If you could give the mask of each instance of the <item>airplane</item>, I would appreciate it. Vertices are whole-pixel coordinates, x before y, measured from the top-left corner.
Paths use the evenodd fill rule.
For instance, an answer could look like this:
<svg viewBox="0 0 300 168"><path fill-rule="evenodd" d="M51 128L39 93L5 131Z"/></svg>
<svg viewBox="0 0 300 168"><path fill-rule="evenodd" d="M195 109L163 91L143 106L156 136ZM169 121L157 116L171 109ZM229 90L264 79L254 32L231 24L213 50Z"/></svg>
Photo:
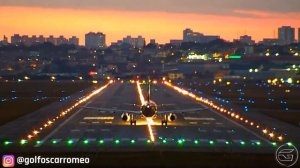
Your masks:
<svg viewBox="0 0 300 168"><path fill-rule="evenodd" d="M157 116L161 116L162 118L161 124L163 127L163 125L167 126L168 122L172 122L176 120L177 119L177 115L175 114L192 113L196 113L194 112L205 110L209 108L196 108L188 109L174 110L162 111L158 110L158 105L154 101L150 99L150 92L151 94L150 86L150 82L148 86L148 91L147 98L144 103L145 104L138 105L134 104L134 106L138 106L140 108L139 111L130 110L116 109L107 108L91 107L82 107L88 109L92 109L102 111L109 111L114 113L117 112L121 112L121 119L125 122L130 122L130 125L136 125L136 121L135 116L140 115L145 118L156 118ZM163 104L159 106L168 106L168 104Z"/></svg>

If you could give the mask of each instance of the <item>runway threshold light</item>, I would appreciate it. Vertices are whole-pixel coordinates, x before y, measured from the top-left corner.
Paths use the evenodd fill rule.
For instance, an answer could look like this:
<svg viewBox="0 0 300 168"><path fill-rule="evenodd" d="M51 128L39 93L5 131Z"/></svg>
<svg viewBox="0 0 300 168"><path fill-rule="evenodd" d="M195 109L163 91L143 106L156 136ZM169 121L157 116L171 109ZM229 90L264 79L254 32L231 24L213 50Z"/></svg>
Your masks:
<svg viewBox="0 0 300 168"><path fill-rule="evenodd" d="M131 144L134 144L135 142L135 140L131 140Z"/></svg>
<svg viewBox="0 0 300 168"><path fill-rule="evenodd" d="M104 143L104 140L99 140L99 143L102 144Z"/></svg>
<svg viewBox="0 0 300 168"><path fill-rule="evenodd" d="M69 140L67 141L68 145L72 145L73 144L73 140Z"/></svg>
<svg viewBox="0 0 300 168"><path fill-rule="evenodd" d="M119 144L120 142L121 141L117 139L116 141L115 139L115 144Z"/></svg>
<svg viewBox="0 0 300 168"><path fill-rule="evenodd" d="M10 145L11 144L13 143L9 141L5 141L4 144L6 146Z"/></svg>
<svg viewBox="0 0 300 168"><path fill-rule="evenodd" d="M88 140L84 140L83 142L84 144L88 144L90 142Z"/></svg>
<svg viewBox="0 0 300 168"><path fill-rule="evenodd" d="M180 139L176 142L180 145L181 145L185 142L181 139Z"/></svg>

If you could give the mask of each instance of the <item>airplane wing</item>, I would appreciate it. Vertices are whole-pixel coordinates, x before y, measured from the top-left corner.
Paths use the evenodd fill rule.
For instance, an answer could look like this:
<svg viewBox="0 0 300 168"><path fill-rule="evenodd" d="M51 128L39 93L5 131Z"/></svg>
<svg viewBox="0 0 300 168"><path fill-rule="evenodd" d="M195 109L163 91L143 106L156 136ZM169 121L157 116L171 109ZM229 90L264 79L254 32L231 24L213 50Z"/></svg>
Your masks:
<svg viewBox="0 0 300 168"><path fill-rule="evenodd" d="M196 113L200 111L202 111L207 109L209 108L194 108L190 109L185 109L175 110L161 111L156 112L159 114L165 114L172 113L176 114L191 113Z"/></svg>
<svg viewBox="0 0 300 168"><path fill-rule="evenodd" d="M85 107L81 107L87 109L91 109L99 111L103 111L103 113L112 113L119 112L123 113L124 112L132 114L141 114L141 112L139 111L130 110L122 109L104 108L98 107L89 107L83 106Z"/></svg>

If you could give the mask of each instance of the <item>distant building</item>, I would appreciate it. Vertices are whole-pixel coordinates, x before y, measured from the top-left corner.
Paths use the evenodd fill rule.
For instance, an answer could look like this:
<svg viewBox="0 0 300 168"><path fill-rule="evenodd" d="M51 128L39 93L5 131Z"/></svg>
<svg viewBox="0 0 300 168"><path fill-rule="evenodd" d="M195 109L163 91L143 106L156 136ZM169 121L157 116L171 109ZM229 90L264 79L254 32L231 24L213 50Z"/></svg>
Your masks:
<svg viewBox="0 0 300 168"><path fill-rule="evenodd" d="M143 48L145 45L145 38L141 37L143 36L139 36L136 38L134 38L130 36L126 36L128 37L123 38L123 43L128 44L135 48Z"/></svg>
<svg viewBox="0 0 300 168"><path fill-rule="evenodd" d="M40 43L45 43L46 42L46 38L42 35L41 35L37 38L37 42Z"/></svg>
<svg viewBox="0 0 300 168"><path fill-rule="evenodd" d="M22 39L20 35L18 34L13 34L15 35L11 36L11 43L17 45L18 45L22 43Z"/></svg>
<svg viewBox="0 0 300 168"><path fill-rule="evenodd" d="M72 45L78 46L79 44L79 38L75 37L77 36L71 36L73 37L69 38L69 44Z"/></svg>
<svg viewBox="0 0 300 168"><path fill-rule="evenodd" d="M42 44L46 42L53 43L51 44L56 45L69 44L69 40L63 36L58 36L60 37L56 38L52 35L51 35L47 38L46 38L42 35L37 36L35 35L34 35L30 37L28 35L24 35L20 36L19 34L13 34L15 35L11 36L11 43L16 45L20 45L21 44L27 46L35 45L40 44ZM76 36L74 36L70 39L74 40L72 38Z"/></svg>
<svg viewBox="0 0 300 168"><path fill-rule="evenodd" d="M5 36L3 36L3 39L0 43L2 45L8 45L8 38Z"/></svg>
<svg viewBox="0 0 300 168"><path fill-rule="evenodd" d="M251 45L255 44L255 42L256 41L252 40L252 37L247 35L243 35L245 36L240 36L239 42L244 44Z"/></svg>
<svg viewBox="0 0 300 168"><path fill-rule="evenodd" d="M210 35L208 36L198 32L192 32L194 31L188 28L183 31L183 42L187 42L202 43L208 43L215 40L220 39L220 37L218 36L212 36Z"/></svg>
<svg viewBox="0 0 300 168"><path fill-rule="evenodd" d="M287 45L291 44L295 42L295 29L289 26L283 26L279 28L278 29L278 38L281 45Z"/></svg>
<svg viewBox="0 0 300 168"><path fill-rule="evenodd" d="M85 44L86 48L91 49L98 49L105 48L106 46L106 38L105 34L104 34L100 32L94 33L95 32L90 32L85 35Z"/></svg>
<svg viewBox="0 0 300 168"><path fill-rule="evenodd" d="M62 35L58 37L57 40L57 45L61 45L68 44L68 40L63 36Z"/></svg>
<svg viewBox="0 0 300 168"><path fill-rule="evenodd" d="M298 28L298 43L300 43L300 28Z"/></svg>
<svg viewBox="0 0 300 168"><path fill-rule="evenodd" d="M150 44L154 45L158 45L157 44L155 39L150 39Z"/></svg>
<svg viewBox="0 0 300 168"><path fill-rule="evenodd" d="M170 42L170 44L176 46L180 46L182 44L183 40L173 39L171 39Z"/></svg>
<svg viewBox="0 0 300 168"><path fill-rule="evenodd" d="M263 40L258 43L260 44L264 44L262 45L270 46L279 45L279 40L278 39L270 38L264 38Z"/></svg>
<svg viewBox="0 0 300 168"><path fill-rule="evenodd" d="M57 39L52 35L51 35L45 40L48 42L54 44L52 45L57 45Z"/></svg>

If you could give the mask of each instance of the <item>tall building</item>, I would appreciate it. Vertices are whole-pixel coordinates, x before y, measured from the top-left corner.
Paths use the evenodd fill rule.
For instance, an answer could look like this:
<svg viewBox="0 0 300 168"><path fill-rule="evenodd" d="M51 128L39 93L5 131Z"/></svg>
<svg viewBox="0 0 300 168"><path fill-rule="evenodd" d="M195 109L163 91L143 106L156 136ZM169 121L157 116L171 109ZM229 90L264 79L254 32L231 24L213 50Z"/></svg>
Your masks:
<svg viewBox="0 0 300 168"><path fill-rule="evenodd" d="M105 34L104 34L100 32L94 33L95 32L90 32L85 35L85 44L86 48L91 49L98 49L105 48L106 46L106 39Z"/></svg>
<svg viewBox="0 0 300 168"><path fill-rule="evenodd" d="M287 45L291 44L295 42L295 29L289 26L283 26L279 28L278 29L278 38L281 45Z"/></svg>
<svg viewBox="0 0 300 168"><path fill-rule="evenodd" d="M300 43L300 28L298 28L298 43Z"/></svg>
<svg viewBox="0 0 300 168"><path fill-rule="evenodd" d="M208 36L198 32L192 32L194 31L188 28L183 31L183 42L187 42L202 43L208 43L215 40L220 39L220 37L218 36L212 36L210 35Z"/></svg>
<svg viewBox="0 0 300 168"><path fill-rule="evenodd" d="M77 36L71 36L73 37L69 38L69 44L77 46L79 45L79 38L75 37Z"/></svg>

